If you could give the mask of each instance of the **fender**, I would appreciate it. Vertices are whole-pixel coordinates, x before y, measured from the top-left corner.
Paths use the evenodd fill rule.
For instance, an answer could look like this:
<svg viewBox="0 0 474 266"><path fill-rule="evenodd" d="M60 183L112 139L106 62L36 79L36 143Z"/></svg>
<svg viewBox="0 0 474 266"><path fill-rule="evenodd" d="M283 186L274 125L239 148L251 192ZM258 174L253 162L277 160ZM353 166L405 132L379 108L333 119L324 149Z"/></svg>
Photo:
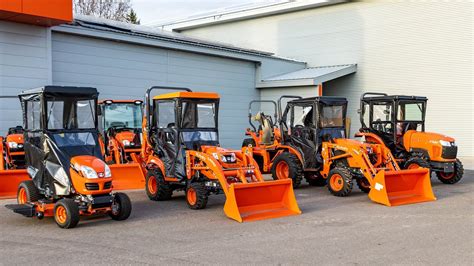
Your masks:
<svg viewBox="0 0 474 266"><path fill-rule="evenodd" d="M373 133L365 132L357 132L355 135L355 137L365 137L367 142L371 143L380 144L384 145L384 143L382 139L377 135Z"/></svg>

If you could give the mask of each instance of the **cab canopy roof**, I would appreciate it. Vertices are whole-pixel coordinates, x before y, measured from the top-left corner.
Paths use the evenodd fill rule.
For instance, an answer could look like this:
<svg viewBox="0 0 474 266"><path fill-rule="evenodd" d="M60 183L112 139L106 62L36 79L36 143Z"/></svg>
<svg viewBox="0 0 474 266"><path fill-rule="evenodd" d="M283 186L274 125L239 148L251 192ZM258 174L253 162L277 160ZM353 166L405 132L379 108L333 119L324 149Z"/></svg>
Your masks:
<svg viewBox="0 0 474 266"><path fill-rule="evenodd" d="M303 103L310 103L315 102L322 103L328 105L336 105L347 104L347 99L343 97L319 96L321 97L313 97L298 99L289 101L288 103L296 103L294 104Z"/></svg>
<svg viewBox="0 0 474 266"><path fill-rule="evenodd" d="M378 95L376 96L365 96L361 99L364 101L395 101L399 100L412 101L425 101L429 100L425 97L423 96L417 96L397 95Z"/></svg>
<svg viewBox="0 0 474 266"><path fill-rule="evenodd" d="M218 99L220 98L219 94L210 92L173 92L171 93L161 94L153 97L154 100L161 99L173 99L177 98L206 99Z"/></svg>
<svg viewBox="0 0 474 266"><path fill-rule="evenodd" d="M101 100L100 99L99 104L104 104L121 103L140 104L144 101L138 99L136 100L118 100L104 99L106 100Z"/></svg>
<svg viewBox="0 0 474 266"><path fill-rule="evenodd" d="M99 93L96 88L88 87L63 86L45 86L43 87L37 88L24 91L19 95L21 99L23 99L38 96L43 96L49 98L83 98L87 99L92 98L97 98Z"/></svg>

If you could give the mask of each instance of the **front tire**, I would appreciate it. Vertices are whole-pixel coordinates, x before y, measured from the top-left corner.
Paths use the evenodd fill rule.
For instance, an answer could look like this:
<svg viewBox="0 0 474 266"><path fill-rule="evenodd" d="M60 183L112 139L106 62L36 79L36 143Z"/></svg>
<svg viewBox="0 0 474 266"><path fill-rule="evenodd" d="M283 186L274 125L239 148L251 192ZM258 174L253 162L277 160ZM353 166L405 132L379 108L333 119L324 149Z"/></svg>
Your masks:
<svg viewBox="0 0 474 266"><path fill-rule="evenodd" d="M404 169L413 169L422 168L426 168L430 169L430 165L428 161L420 157L411 157L406 161L404 165Z"/></svg>
<svg viewBox="0 0 474 266"><path fill-rule="evenodd" d="M41 199L41 194L32 180L26 180L21 182L18 188L17 195L17 200L18 204L24 204L39 201L37 200Z"/></svg>
<svg viewBox="0 0 474 266"><path fill-rule="evenodd" d="M208 191L203 182L192 182L194 183L189 183L189 184L186 190L186 198L189 208L197 210L198 209L203 209L206 207L208 200Z"/></svg>
<svg viewBox="0 0 474 266"><path fill-rule="evenodd" d="M120 221L128 219L130 215L132 210L132 206L130 198L126 194L122 193L116 193L114 196L114 200L112 204L112 209L109 215L113 220Z"/></svg>
<svg viewBox="0 0 474 266"><path fill-rule="evenodd" d="M335 196L342 197L348 196L351 192L353 187L352 179L352 175L351 172L347 169L343 167L336 167L330 171L328 177L328 188L331 193Z"/></svg>
<svg viewBox="0 0 474 266"><path fill-rule="evenodd" d="M436 174L438 178L442 183L447 184L454 184L458 182L462 179L464 171L464 169L462 163L459 159L456 159L456 161L454 167L454 172L452 173L436 172Z"/></svg>
<svg viewBox="0 0 474 266"><path fill-rule="evenodd" d="M300 186L303 176L303 171L302 166L297 156L288 152L284 152L277 156L274 161L272 165L271 171L273 179L276 180L291 178L292 180L293 188L296 188Z"/></svg>
<svg viewBox="0 0 474 266"><path fill-rule="evenodd" d="M356 182L358 187L361 191L365 193L369 193L370 191L371 190L369 181L364 177L359 177L361 178L357 178Z"/></svg>
<svg viewBox="0 0 474 266"><path fill-rule="evenodd" d="M147 174L146 181L145 190L146 188L146 193L150 200L157 201L162 201L171 199L173 191L169 184L164 180L164 177L160 169L150 169Z"/></svg>
<svg viewBox="0 0 474 266"><path fill-rule="evenodd" d="M72 199L61 199L55 204L54 211L54 217L55 221L60 228L68 229L76 227L79 221L80 217L79 209L77 203Z"/></svg>

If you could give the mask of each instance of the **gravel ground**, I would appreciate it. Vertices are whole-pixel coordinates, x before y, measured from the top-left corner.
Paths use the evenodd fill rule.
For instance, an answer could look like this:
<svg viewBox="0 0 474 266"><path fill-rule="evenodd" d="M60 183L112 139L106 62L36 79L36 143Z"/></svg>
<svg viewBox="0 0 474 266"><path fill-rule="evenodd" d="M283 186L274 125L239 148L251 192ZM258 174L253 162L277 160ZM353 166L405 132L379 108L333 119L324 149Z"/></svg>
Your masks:
<svg viewBox="0 0 474 266"><path fill-rule="evenodd" d="M326 188L310 187L305 184L295 191L303 215L241 224L226 218L222 209L225 198L221 196L212 196L206 209L197 211L188 209L182 193L177 193L170 202L150 202L142 191L128 191L133 203L133 211L129 220L120 222L101 217L82 219L78 227L70 230L63 230L57 227L51 217L40 220L22 217L0 206L0 265L25 264L224 264L410 264L474 265L473 200L474 171L466 171L464 179L456 185L443 185L433 177L433 188L438 200L434 202L394 207L386 207L371 202L366 195L355 188L350 197L338 198L330 195ZM2 200L0 205L12 204L14 200Z"/></svg>

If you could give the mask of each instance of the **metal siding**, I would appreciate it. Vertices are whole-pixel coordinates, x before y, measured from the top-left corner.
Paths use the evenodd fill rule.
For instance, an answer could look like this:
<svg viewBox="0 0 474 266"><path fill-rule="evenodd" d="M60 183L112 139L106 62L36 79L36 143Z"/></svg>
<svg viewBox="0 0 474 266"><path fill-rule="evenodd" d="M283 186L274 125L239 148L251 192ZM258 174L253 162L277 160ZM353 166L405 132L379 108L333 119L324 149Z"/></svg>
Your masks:
<svg viewBox="0 0 474 266"><path fill-rule="evenodd" d="M222 146L236 148L240 146L244 130L247 126L247 113L246 106L242 104L260 96L255 88L255 64L250 62L229 59L139 45L97 39L53 32L52 38L53 84L60 85L91 86L97 87L100 92L100 98L109 98L124 99L143 98L145 89L153 85L176 86L185 86L197 91L216 91L221 95L220 122L220 138Z"/></svg>
<svg viewBox="0 0 474 266"><path fill-rule="evenodd" d="M352 133L360 127L357 111L359 98L364 91L385 92L391 94L423 95L428 97L427 131L444 133L457 139L460 156L474 156L473 143L473 97L473 25L472 16L474 3L467 1L437 2L411 1L355 1L355 2L272 16L182 31L182 33L202 38L207 38L246 47L273 52L280 56L284 56L306 61L311 66L357 63L358 69L356 74L326 83L323 94L343 96L349 99L349 115L352 120Z"/></svg>
<svg viewBox="0 0 474 266"><path fill-rule="evenodd" d="M0 95L16 95L24 89L42 86L48 82L49 65L47 58L47 28L2 21L0 21ZM19 99L15 98L13 99L0 99L0 136L4 136L8 128L23 124L22 122Z"/></svg>

